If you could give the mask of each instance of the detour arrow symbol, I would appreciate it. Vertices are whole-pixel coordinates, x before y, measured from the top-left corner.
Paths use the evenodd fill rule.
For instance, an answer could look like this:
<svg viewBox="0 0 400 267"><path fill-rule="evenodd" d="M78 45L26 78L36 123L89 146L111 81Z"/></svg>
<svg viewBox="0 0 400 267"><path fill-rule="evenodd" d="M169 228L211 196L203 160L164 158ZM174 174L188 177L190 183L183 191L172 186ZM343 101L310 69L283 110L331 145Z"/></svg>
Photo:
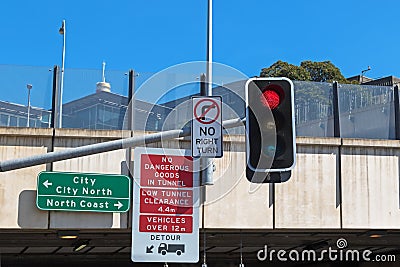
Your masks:
<svg viewBox="0 0 400 267"><path fill-rule="evenodd" d="M153 251L152 251L154 247L154 245L149 246L151 247L146 246L146 253L153 253Z"/></svg>

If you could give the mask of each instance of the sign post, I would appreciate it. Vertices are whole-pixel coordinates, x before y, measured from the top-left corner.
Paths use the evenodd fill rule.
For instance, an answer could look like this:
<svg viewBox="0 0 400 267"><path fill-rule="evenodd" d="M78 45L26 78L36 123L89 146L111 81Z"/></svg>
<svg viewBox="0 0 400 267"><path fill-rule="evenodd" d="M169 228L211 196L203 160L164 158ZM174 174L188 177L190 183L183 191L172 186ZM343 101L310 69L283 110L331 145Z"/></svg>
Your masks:
<svg viewBox="0 0 400 267"><path fill-rule="evenodd" d="M191 142L192 146L192 157L218 158L222 157L223 153L222 126L222 117L221 113L222 107L221 108L222 99L219 95L212 97L192 97L193 110L192 129L192 138Z"/></svg>
<svg viewBox="0 0 400 267"><path fill-rule="evenodd" d="M37 178L37 208L44 210L79 211L106 212L127 212L130 206L130 199L131 185L129 177L122 175L92 174L59 172L40 172Z"/></svg>
<svg viewBox="0 0 400 267"><path fill-rule="evenodd" d="M184 150L153 148L135 148L134 153L135 157L134 178L134 198L132 232L132 261L139 262L175 262L196 263L199 259L199 183L197 163L191 158L189 150Z"/></svg>

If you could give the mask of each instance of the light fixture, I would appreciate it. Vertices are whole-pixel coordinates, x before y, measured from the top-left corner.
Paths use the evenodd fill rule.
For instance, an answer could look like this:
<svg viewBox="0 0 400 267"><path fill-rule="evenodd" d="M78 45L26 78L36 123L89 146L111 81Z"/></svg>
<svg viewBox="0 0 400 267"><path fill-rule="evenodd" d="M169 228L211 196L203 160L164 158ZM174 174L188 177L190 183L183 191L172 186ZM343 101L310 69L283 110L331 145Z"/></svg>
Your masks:
<svg viewBox="0 0 400 267"><path fill-rule="evenodd" d="M367 237L374 238L379 238L383 236L387 235L387 231L383 230L370 230L372 231L368 231L366 234L369 236Z"/></svg>
<svg viewBox="0 0 400 267"><path fill-rule="evenodd" d="M372 70L371 69L371 68L369 65L368 68L364 70L361 71L361 73L360 84L364 83L364 76L365 72Z"/></svg>
<svg viewBox="0 0 400 267"><path fill-rule="evenodd" d="M58 238L65 239L74 239L78 238L79 234L79 231L75 230L61 230L57 232Z"/></svg>
<svg viewBox="0 0 400 267"><path fill-rule="evenodd" d="M63 35L64 33L64 26L65 22L63 20L62 25L59 29L59 33Z"/></svg>
<svg viewBox="0 0 400 267"><path fill-rule="evenodd" d="M378 238L382 237L382 235L378 234L372 234L368 237L373 238Z"/></svg>
<svg viewBox="0 0 400 267"><path fill-rule="evenodd" d="M89 240L81 240L77 242L76 242L74 247L73 250L74 252L78 252L85 248L89 245Z"/></svg>
<svg viewBox="0 0 400 267"><path fill-rule="evenodd" d="M63 36L62 55L61 70L61 74L60 85L58 94L58 100L57 100L59 104L58 110L58 114L59 118L57 124L58 122L57 128L62 128L63 101L64 75L65 58L66 46L66 21L64 20L63 19L61 28L59 29L59 33Z"/></svg>

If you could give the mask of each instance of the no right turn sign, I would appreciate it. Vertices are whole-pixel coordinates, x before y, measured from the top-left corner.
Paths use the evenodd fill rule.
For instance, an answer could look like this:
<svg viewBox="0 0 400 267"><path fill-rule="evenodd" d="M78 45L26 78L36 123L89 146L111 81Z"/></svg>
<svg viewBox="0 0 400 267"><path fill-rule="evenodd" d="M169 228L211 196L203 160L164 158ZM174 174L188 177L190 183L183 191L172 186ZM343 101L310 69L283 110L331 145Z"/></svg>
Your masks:
<svg viewBox="0 0 400 267"><path fill-rule="evenodd" d="M217 158L222 157L223 152L222 145L222 117L221 113L222 107L222 98L219 96L212 97L192 97L193 110L192 131L192 157L202 157Z"/></svg>

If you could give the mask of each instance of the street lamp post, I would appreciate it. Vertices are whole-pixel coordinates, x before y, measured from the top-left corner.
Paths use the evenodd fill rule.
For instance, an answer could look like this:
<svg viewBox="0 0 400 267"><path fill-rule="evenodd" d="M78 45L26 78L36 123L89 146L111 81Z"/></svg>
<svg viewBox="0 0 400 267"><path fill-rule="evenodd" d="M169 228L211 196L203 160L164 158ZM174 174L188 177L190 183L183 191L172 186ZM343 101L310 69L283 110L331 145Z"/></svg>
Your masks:
<svg viewBox="0 0 400 267"><path fill-rule="evenodd" d="M361 75L361 79L359 80L361 80L360 84L362 84L364 81L364 76L365 72L369 71L370 69L371 71L371 67L369 65L368 68L364 70L362 70Z"/></svg>
<svg viewBox="0 0 400 267"><path fill-rule="evenodd" d="M63 114L62 107L63 107L62 102L63 91L64 83L64 72L65 56L66 36L66 21L64 20L63 19L61 28L59 29L59 33L64 36L63 37L62 56L61 76L60 86L59 103L59 123L58 128L62 128L62 112Z"/></svg>
<svg viewBox="0 0 400 267"><path fill-rule="evenodd" d="M213 38L212 34L213 30L212 19L213 9L212 11L213 4L212 0L208 0L208 4L207 23L207 65L206 69L207 85L207 94L208 96L212 96L212 67L213 58L212 57L212 48Z"/></svg>
<svg viewBox="0 0 400 267"><path fill-rule="evenodd" d="M30 125L30 96L31 90L33 86L31 84L27 84L26 86L28 90L28 96L27 111L27 122L26 127L29 127Z"/></svg>
<svg viewBox="0 0 400 267"><path fill-rule="evenodd" d="M213 74L212 67L213 62L212 53L212 49L213 37L212 39L213 26L212 24L213 4L212 0L208 0L207 17L207 49L206 72L206 92L201 92L207 96L212 96L212 84L213 79L212 74ZM202 180L202 185L214 185L213 176L213 160L210 158L201 158L200 161L202 168L201 176ZM202 265L206 265L205 261Z"/></svg>

